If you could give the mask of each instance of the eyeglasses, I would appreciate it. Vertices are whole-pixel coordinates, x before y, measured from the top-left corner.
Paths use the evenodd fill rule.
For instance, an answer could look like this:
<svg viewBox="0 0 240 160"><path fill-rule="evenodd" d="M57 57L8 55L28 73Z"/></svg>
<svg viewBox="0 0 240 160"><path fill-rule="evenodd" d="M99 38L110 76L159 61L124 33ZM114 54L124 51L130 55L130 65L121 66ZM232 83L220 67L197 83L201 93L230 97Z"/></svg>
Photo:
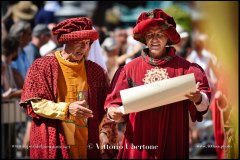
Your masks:
<svg viewBox="0 0 240 160"><path fill-rule="evenodd" d="M78 101L81 101L85 100L87 104L86 103L86 108L90 109L89 108L88 101L88 91L79 91L77 97ZM79 127L87 127L88 125L88 118L79 118L82 119L82 124L80 124L76 123L76 126Z"/></svg>

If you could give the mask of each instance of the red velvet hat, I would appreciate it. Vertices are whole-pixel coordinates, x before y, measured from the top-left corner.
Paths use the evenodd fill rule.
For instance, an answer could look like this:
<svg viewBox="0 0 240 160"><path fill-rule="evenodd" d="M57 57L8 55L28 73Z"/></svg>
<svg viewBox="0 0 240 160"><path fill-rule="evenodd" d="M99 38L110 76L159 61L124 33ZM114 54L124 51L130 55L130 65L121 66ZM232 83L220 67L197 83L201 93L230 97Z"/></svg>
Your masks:
<svg viewBox="0 0 240 160"><path fill-rule="evenodd" d="M57 35L57 39L59 43L66 43L72 41L77 41L89 39L92 42L97 39L98 39L98 32L92 28L92 23L90 19L85 17L81 17L77 18L73 18L67 19L61 22L55 26L52 30L53 35Z"/></svg>
<svg viewBox="0 0 240 160"><path fill-rule="evenodd" d="M165 13L163 10L159 9L154 9L153 11L147 12L143 12L139 17L133 30L133 37L134 39L143 43L146 44L144 33L151 27L158 26L162 27L165 31L166 35L168 36L169 40L167 44L177 44L180 40L180 36L176 30L176 24L173 18Z"/></svg>

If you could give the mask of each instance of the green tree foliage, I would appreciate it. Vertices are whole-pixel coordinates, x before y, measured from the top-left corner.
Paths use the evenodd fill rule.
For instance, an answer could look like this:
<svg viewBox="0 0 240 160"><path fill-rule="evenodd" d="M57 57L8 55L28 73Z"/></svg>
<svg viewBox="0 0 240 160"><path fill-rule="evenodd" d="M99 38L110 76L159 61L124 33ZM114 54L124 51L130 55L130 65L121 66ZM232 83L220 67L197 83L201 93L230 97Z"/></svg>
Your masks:
<svg viewBox="0 0 240 160"><path fill-rule="evenodd" d="M190 31L192 30L191 23L191 15L180 7L179 5L175 4L165 9L166 13L174 17L175 20L177 24L181 25L185 31L191 32Z"/></svg>

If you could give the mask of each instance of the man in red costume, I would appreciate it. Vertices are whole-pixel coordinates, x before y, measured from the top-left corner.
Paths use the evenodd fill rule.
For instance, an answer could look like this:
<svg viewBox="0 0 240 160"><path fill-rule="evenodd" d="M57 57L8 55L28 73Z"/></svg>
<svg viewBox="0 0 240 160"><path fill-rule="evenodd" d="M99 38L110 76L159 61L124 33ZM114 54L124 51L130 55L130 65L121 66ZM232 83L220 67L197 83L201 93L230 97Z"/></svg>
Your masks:
<svg viewBox="0 0 240 160"><path fill-rule="evenodd" d="M223 84L226 84L226 80L223 78L227 77L231 77L223 71L225 70L222 68L220 68L221 74L218 80L217 90L214 96L213 96L210 108L212 112L212 116L214 133L215 145L220 147L216 147L217 158L220 159L228 158L228 154L227 156L228 151L232 150L233 149L234 151L233 146L230 148L223 147L229 145L227 142L228 142L228 132L229 134L233 130L232 125L232 119L233 117L231 116L232 112L232 107L230 103L231 101L230 97L234 97L230 95L232 94L231 93L229 88L232 88L228 86L227 87Z"/></svg>
<svg viewBox="0 0 240 160"><path fill-rule="evenodd" d="M90 19L83 17L66 19L61 22L52 29L53 34L57 36L58 42L66 45L63 50L54 52L35 60L28 72L24 84L20 105L26 109L28 114L33 118L30 136L30 158L44 159L73 158L79 158L83 159L90 158L100 158L99 139L101 144L109 143L112 144L116 142L117 137L112 138L116 131L116 124L105 118L104 103L107 94L108 86L107 80L103 69L95 63L86 59L91 45L98 37L98 33L92 29L92 23ZM78 95L79 91L85 91L87 99L78 99Z"/></svg>
<svg viewBox="0 0 240 160"><path fill-rule="evenodd" d="M123 140L119 151L118 158L134 158L139 159L158 158L188 158L189 154L189 112L192 121L202 121L202 115L206 113L208 109L211 91L210 90L206 76L203 70L199 65L189 62L175 54L175 49L169 45L176 44L180 41L180 37L176 30L176 24L173 18L160 9L156 9L150 12L143 12L139 17L133 32L134 39L146 44L148 48L144 49L141 56L135 59L126 65L118 72L119 76L115 76L112 84L111 93L108 94L105 104L109 119L111 119L117 122L125 121L127 122ZM188 99L160 107L126 115L123 116L119 108L123 104L120 95L120 91L125 89L150 83L164 79L167 79L191 73L194 73L196 84L196 92L190 93L186 95Z"/></svg>

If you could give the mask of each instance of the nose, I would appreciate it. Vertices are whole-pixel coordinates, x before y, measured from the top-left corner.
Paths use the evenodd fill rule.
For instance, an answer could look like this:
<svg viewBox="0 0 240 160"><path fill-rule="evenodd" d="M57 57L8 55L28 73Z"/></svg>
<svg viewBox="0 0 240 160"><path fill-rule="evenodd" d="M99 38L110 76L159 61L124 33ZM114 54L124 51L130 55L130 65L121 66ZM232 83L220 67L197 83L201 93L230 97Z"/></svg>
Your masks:
<svg viewBox="0 0 240 160"><path fill-rule="evenodd" d="M159 38L160 37L156 34L154 34L152 40L158 40Z"/></svg>

